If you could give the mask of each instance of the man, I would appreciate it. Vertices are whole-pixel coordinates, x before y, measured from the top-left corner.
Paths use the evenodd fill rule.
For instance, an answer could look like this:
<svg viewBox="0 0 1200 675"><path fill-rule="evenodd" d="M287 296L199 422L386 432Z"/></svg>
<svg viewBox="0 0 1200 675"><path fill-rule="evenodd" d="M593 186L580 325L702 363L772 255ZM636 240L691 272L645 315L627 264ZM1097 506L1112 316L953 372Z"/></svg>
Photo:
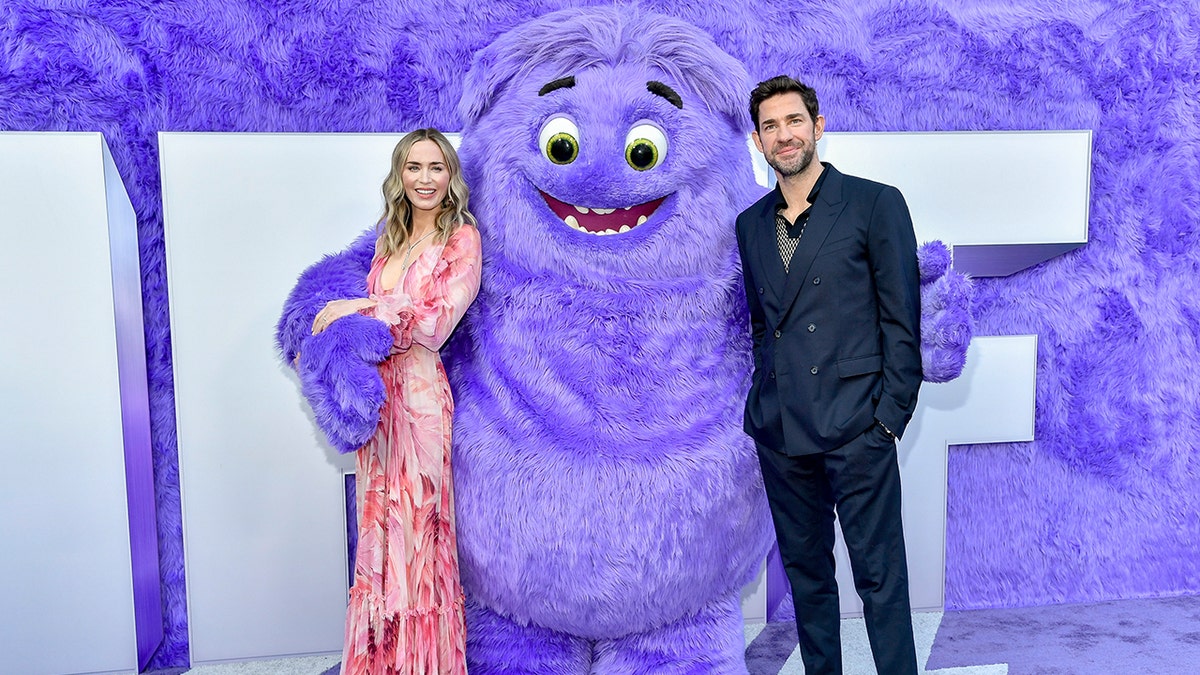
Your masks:
<svg viewBox="0 0 1200 675"><path fill-rule="evenodd" d="M801 652L807 674L842 673L838 601L833 552L835 505L842 527L878 673L885 675L917 673L911 622L896 445L914 411L922 375L919 345L919 283L915 238L907 206L896 188L844 174L818 159L816 146L825 124L813 89L785 75L759 83L749 98L755 144L778 175L778 187L738 216L737 232L754 338L755 373L746 403L745 430L755 441L785 569L793 590Z"/></svg>

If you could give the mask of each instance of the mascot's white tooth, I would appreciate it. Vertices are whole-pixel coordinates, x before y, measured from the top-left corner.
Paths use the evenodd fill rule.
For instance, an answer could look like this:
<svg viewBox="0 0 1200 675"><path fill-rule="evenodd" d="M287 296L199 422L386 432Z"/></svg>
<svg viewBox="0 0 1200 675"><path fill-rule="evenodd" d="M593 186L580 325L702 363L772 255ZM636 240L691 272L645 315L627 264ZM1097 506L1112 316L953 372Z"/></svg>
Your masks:
<svg viewBox="0 0 1200 675"><path fill-rule="evenodd" d="M620 228L619 232L623 233L627 232L631 230L631 227L628 225L624 225Z"/></svg>
<svg viewBox="0 0 1200 675"><path fill-rule="evenodd" d="M602 215L607 215L615 212L616 208L593 208L591 212Z"/></svg>
<svg viewBox="0 0 1200 675"><path fill-rule="evenodd" d="M583 214L587 214L589 213L589 209L588 208L575 205L574 207L579 213Z"/></svg>
<svg viewBox="0 0 1200 675"><path fill-rule="evenodd" d="M563 219L565 223L575 229L582 230L584 229L580 224L575 216L570 215Z"/></svg>
<svg viewBox="0 0 1200 675"><path fill-rule="evenodd" d="M631 207L629 206L625 207L623 207L623 210L626 211L630 210Z"/></svg>
<svg viewBox="0 0 1200 675"><path fill-rule="evenodd" d="M647 220L647 216L643 215L638 218L638 219L636 224L640 226L640 225L644 224Z"/></svg>

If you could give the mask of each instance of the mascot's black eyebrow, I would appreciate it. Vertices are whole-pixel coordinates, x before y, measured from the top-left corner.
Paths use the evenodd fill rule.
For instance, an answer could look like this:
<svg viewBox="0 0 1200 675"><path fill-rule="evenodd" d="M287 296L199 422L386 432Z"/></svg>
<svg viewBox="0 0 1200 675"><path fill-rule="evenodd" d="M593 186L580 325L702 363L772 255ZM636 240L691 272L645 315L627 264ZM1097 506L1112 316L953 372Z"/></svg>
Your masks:
<svg viewBox="0 0 1200 675"><path fill-rule="evenodd" d="M544 85L538 92L538 96L543 96L558 89L574 87L576 82L574 76L568 76L554 80Z"/></svg>
<svg viewBox="0 0 1200 675"><path fill-rule="evenodd" d="M648 81L646 91L662 97L679 109L684 108L681 96L669 86L659 81ZM567 76L549 82L542 86L537 96L543 96L559 89L574 87L576 83L575 76Z"/></svg>
<svg viewBox="0 0 1200 675"><path fill-rule="evenodd" d="M679 109L683 109L683 103L679 94L666 84L658 81L649 81L647 84L647 90L651 93L658 95L664 98L673 105Z"/></svg>

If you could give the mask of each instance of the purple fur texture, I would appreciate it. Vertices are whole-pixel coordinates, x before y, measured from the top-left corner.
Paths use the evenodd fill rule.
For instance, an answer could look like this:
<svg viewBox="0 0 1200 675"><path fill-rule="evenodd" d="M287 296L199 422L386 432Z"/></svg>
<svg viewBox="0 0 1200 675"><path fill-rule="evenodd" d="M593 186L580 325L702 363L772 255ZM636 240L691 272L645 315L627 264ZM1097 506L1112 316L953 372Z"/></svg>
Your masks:
<svg viewBox="0 0 1200 675"><path fill-rule="evenodd" d="M286 301L276 329L276 342L285 363L297 368L304 394L313 409L316 422L334 448L343 453L354 452L370 439L378 424L380 410L385 399L384 386L377 367L388 355L393 339L386 324L360 315L346 316L334 322L319 335L311 335L312 321L329 300L366 297L366 279L373 253L375 233L373 229L366 232L341 254L328 256L304 271ZM301 357L297 366L295 362L298 353Z"/></svg>
<svg viewBox="0 0 1200 675"><path fill-rule="evenodd" d="M920 282L923 285L933 282L945 275L952 265L952 256L950 250L943 242L934 240L920 245L918 249L918 259Z"/></svg>
<svg viewBox="0 0 1200 675"><path fill-rule="evenodd" d="M1188 0L1119 3L1090 0L853 0L765 0L757 3L653 2L647 4L701 27L749 69L753 82L787 71L816 86L830 131L892 131L1089 129L1095 133L1088 246L1011 278L975 280L976 334L1039 334L1036 442L953 449L950 455L947 538L947 607L1002 607L1200 592L1200 457L1192 440L1200 436L1200 292L1199 120L1196 112L1199 8ZM104 0L52 3L41 0L5 0L0 8L0 129L103 131L138 215L166 637L152 668L187 664L188 645L171 354L156 134L160 131L394 131L432 124L450 132L461 128L456 107L473 53L529 17L578 3L573 0L485 3L448 0L429 13L413 2L246 3L227 0Z"/></svg>
<svg viewBox="0 0 1200 675"><path fill-rule="evenodd" d="M563 672L640 672L652 658L682 665L712 640L696 613L733 617L719 622L740 640L706 672L743 672L737 602L726 601L751 579L769 544L770 525L753 445L739 427L750 362L747 322L731 227L736 212L756 194L745 146L742 101L728 93L747 90L744 69L692 26L632 8L595 8L552 14L524 24L479 53L465 85L462 109L468 120L461 149L486 250L482 291L464 333L469 345L450 366L457 401L454 458L462 578L471 600L505 620L503 631L520 634L519 626L595 641L594 664L582 662ZM601 237L571 228L549 208L541 193L580 207L616 209L664 199L648 221L625 233ZM565 165L551 162L538 145L539 130L555 117L568 119L578 128L578 159ZM665 132L660 165L638 172L625 157L629 130L648 121ZM653 656L615 645L627 636L652 633L682 621L667 655ZM476 624L468 657L473 672L501 672L503 656L487 651L486 624ZM680 94L681 107L648 90L650 80L664 83ZM571 75L575 85L540 96L543 84Z"/></svg>
<svg viewBox="0 0 1200 675"><path fill-rule="evenodd" d="M1196 450L1200 429L1200 292L1200 81L1196 77L1200 8L1194 3L1154 2L1114 5L1081 4L1052 17L1017 11L975 16L941 16L925 47L930 58L958 52L963 44L1002 37L1007 49L964 54L958 70L976 74L956 87L1001 121L1044 128L1086 128L1094 131L1088 244L1079 250L1008 278L976 280L974 315L978 334L1038 334L1035 442L954 449L948 461L946 608L1004 607L1197 593L1200 587L1200 454ZM915 27L912 19L884 29L910 32L934 19L930 11Z"/></svg>
<svg viewBox="0 0 1200 675"><path fill-rule="evenodd" d="M966 276L950 267L951 258L949 249L939 240L920 245L918 255L921 283L921 349L924 381L937 383L947 382L958 377L965 367L967 351L973 332L970 312L972 293L971 282Z"/></svg>
<svg viewBox="0 0 1200 675"><path fill-rule="evenodd" d="M291 365L298 354L307 347L305 343L313 338L311 328L316 315L330 300L366 297L367 293L366 281L374 251L375 232L373 228L363 234L341 253L327 256L303 271L297 283L285 301L283 311L276 327L276 344L285 363Z"/></svg>
<svg viewBox="0 0 1200 675"><path fill-rule="evenodd" d="M520 626L488 609L468 597L465 605L467 626L466 647L468 654L487 653L492 670L510 675L572 675L587 672L592 653L592 644L587 640L539 626ZM480 668L472 667L471 673L479 672Z"/></svg>
<svg viewBox="0 0 1200 675"><path fill-rule="evenodd" d="M331 444L341 453L353 452L369 441L378 425L381 408L386 399L386 392L377 367L389 354L393 340L389 327L382 321L356 314L337 319L323 332L305 341L298 369L304 395L312 407L317 423Z"/></svg>

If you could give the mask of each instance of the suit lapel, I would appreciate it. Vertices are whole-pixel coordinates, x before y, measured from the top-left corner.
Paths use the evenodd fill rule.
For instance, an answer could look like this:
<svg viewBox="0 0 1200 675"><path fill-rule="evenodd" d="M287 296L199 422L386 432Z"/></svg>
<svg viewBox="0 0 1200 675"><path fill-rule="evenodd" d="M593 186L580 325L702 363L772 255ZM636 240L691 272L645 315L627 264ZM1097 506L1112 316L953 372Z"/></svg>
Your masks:
<svg viewBox="0 0 1200 675"><path fill-rule="evenodd" d="M805 284L810 269L823 243L832 230L845 205L842 196L842 175L830 165L827 175L811 211L808 222L792 259L781 301L780 323L785 318Z"/></svg>
<svg viewBox="0 0 1200 675"><path fill-rule="evenodd" d="M784 292L788 273L784 269L775 232L775 199L767 200L764 210L759 215L759 224L754 233L756 240L755 248L759 259L759 264L766 278L766 283L775 298L781 298ZM778 188L770 194L776 195Z"/></svg>

